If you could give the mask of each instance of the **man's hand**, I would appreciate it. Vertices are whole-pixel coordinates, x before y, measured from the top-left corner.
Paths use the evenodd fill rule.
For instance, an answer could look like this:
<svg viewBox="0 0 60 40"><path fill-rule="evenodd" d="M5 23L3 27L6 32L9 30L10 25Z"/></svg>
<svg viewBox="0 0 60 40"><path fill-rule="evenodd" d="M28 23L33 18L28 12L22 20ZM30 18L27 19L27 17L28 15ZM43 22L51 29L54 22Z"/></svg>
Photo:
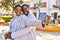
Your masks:
<svg viewBox="0 0 60 40"><path fill-rule="evenodd" d="M48 16L46 20L45 19L46 23L49 23L50 19L50 16Z"/></svg>
<svg viewBox="0 0 60 40"><path fill-rule="evenodd" d="M48 16L45 21L42 22L42 24L45 24L49 23L50 19L50 16Z"/></svg>
<svg viewBox="0 0 60 40"><path fill-rule="evenodd" d="M5 39L7 39L7 33L3 36L5 36Z"/></svg>
<svg viewBox="0 0 60 40"><path fill-rule="evenodd" d="M9 32L5 34L5 39L12 39L11 34L10 32Z"/></svg>

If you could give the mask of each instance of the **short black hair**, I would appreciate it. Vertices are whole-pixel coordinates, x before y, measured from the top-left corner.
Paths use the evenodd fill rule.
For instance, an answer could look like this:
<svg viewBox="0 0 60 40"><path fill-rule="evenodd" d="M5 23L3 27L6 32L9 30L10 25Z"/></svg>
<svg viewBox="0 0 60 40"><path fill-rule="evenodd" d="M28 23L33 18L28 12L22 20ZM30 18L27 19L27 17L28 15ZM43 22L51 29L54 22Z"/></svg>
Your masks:
<svg viewBox="0 0 60 40"><path fill-rule="evenodd" d="M19 4L17 5L15 5L13 9L18 8L16 7L21 7Z"/></svg>
<svg viewBox="0 0 60 40"><path fill-rule="evenodd" d="M22 8L25 6L29 8L29 5L25 4L24 5L23 3Z"/></svg>
<svg viewBox="0 0 60 40"><path fill-rule="evenodd" d="M22 7L22 12L23 10L24 5L25 6L29 8L30 7L26 4L23 4Z"/></svg>

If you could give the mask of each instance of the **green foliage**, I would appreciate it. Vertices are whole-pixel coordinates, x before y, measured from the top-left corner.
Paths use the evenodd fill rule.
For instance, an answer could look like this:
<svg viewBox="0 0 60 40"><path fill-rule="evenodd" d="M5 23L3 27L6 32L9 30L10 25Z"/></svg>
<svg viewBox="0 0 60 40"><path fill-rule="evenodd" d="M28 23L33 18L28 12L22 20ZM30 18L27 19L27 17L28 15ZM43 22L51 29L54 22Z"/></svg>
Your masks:
<svg viewBox="0 0 60 40"><path fill-rule="evenodd" d="M42 3L41 2L41 0L39 0L37 4L39 7Z"/></svg>
<svg viewBox="0 0 60 40"><path fill-rule="evenodd" d="M51 26L56 27L58 26L58 24L50 23L49 22L47 26Z"/></svg>
<svg viewBox="0 0 60 40"><path fill-rule="evenodd" d="M10 17L6 16L8 17L2 17L2 19L6 22L10 22L13 17Z"/></svg>
<svg viewBox="0 0 60 40"><path fill-rule="evenodd" d="M22 4L23 4L23 1L21 0L17 3Z"/></svg>
<svg viewBox="0 0 60 40"><path fill-rule="evenodd" d="M14 4L18 4L22 5L24 3L23 0L19 0L21 1L16 1L18 2Z"/></svg>
<svg viewBox="0 0 60 40"><path fill-rule="evenodd" d="M1 7L7 10L10 10L10 7L12 7L12 3L13 5L12 0L2 0L0 3L1 3Z"/></svg>
<svg viewBox="0 0 60 40"><path fill-rule="evenodd" d="M23 4L23 1L22 0L18 1L17 2L16 4L15 1L17 0L2 0L1 2L0 0L1 7L7 10L7 11L12 10L10 9L14 7L14 5L19 4Z"/></svg>

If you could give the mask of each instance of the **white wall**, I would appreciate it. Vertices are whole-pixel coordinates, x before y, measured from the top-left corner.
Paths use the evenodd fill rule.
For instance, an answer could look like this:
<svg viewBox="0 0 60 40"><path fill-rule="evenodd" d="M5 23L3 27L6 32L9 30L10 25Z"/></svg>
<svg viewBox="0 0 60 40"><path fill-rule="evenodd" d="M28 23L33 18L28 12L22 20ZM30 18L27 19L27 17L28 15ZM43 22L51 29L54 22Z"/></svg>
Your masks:
<svg viewBox="0 0 60 40"><path fill-rule="evenodd" d="M47 0L47 14L51 16L51 12L54 12L52 11L53 5L57 4L56 3L56 0Z"/></svg>
<svg viewBox="0 0 60 40"><path fill-rule="evenodd" d="M60 0L56 0L56 4L59 8L60 4Z"/></svg>

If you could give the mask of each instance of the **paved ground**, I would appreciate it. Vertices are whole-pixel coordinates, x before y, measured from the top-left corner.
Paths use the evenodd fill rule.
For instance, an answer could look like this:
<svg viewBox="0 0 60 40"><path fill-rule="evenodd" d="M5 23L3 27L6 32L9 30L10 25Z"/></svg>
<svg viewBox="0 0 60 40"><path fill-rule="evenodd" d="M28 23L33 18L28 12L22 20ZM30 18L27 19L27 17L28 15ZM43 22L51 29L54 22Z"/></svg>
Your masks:
<svg viewBox="0 0 60 40"><path fill-rule="evenodd" d="M55 33L57 32L53 33L55 32L48 32L36 31L37 35L37 40L60 40L60 33Z"/></svg>
<svg viewBox="0 0 60 40"><path fill-rule="evenodd" d="M55 32L46 32L40 31L36 31L37 37L36 35L36 40L60 40L60 33L55 33L57 32L53 33ZM8 30L9 30L9 27L8 26L0 25L0 40L4 40L3 37L3 31Z"/></svg>

